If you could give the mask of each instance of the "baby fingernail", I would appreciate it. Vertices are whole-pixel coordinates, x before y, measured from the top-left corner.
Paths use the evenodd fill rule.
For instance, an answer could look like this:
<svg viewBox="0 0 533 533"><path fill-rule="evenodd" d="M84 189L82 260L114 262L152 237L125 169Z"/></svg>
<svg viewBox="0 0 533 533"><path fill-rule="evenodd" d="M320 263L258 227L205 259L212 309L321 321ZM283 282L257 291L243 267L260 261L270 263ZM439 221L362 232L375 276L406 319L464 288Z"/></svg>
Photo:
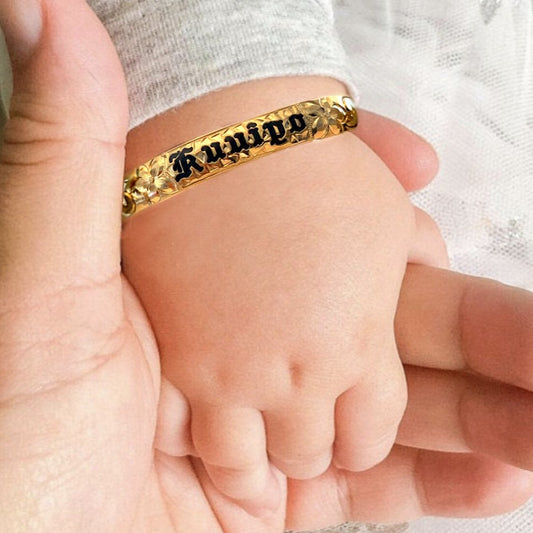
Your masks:
<svg viewBox="0 0 533 533"><path fill-rule="evenodd" d="M0 24L6 40L12 64L16 67L22 65L30 58L39 42L42 32L43 25L42 18L42 9L40 0L2 0L0 3Z"/></svg>

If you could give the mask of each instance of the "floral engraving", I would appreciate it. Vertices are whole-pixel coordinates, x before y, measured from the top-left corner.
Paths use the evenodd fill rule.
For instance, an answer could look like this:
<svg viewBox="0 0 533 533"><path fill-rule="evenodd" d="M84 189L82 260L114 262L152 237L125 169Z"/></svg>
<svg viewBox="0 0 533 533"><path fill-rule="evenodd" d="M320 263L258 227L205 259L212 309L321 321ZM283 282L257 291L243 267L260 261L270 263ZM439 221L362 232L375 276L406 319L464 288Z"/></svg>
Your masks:
<svg viewBox="0 0 533 533"><path fill-rule="evenodd" d="M123 216L128 216L151 205L156 204L194 184L209 178L233 166L301 142L306 142L339 134L349 129L356 127L358 118L354 103L349 96L325 97L289 106L245 122L227 127L174 148L139 167L125 177L124 185Z"/></svg>

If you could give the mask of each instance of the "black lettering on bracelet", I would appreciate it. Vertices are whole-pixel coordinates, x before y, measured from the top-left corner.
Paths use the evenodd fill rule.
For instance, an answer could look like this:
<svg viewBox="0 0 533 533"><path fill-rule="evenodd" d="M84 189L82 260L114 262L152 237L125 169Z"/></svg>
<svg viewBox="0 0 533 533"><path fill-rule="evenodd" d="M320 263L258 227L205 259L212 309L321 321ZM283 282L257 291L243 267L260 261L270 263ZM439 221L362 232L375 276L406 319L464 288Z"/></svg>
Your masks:
<svg viewBox="0 0 533 533"><path fill-rule="evenodd" d="M267 136L271 146L279 146L287 143L287 130L282 119L263 123L263 135L261 135L256 122L251 122L246 125L248 132L248 137L242 132L238 132L231 136L226 136L224 140L229 147L230 151L226 152L220 142L213 142L202 146L200 150L206 154L206 163L212 164L224 159L229 155L236 154L263 145ZM191 153L194 148L187 147L170 155L169 160L176 175L175 179L177 182L192 175L194 169L201 173L206 170L198 160L197 155ZM300 133L306 129L307 125L303 114L298 113L288 117L289 133Z"/></svg>
<svg viewBox="0 0 533 533"><path fill-rule="evenodd" d="M307 127L303 114L294 114L289 117L289 121L291 128L291 133L299 133L305 130Z"/></svg>
<svg viewBox="0 0 533 533"><path fill-rule="evenodd" d="M274 146L275 145L284 145L287 141L285 138L286 134L286 130L283 124L283 120L277 120L275 121L265 122L263 125L264 132L267 131L270 136L270 144Z"/></svg>
<svg viewBox="0 0 533 533"><path fill-rule="evenodd" d="M226 155L219 142L214 142L209 145L210 146L204 145L200 149L205 152L207 156L207 163L215 163L222 159L224 159Z"/></svg>
<svg viewBox="0 0 533 533"><path fill-rule="evenodd" d="M251 122L247 124L248 133L252 136L253 144L249 144L251 148L263 145L264 141L260 134L259 130L256 123L255 122Z"/></svg>
<svg viewBox="0 0 533 533"><path fill-rule="evenodd" d="M197 158L193 155L188 155L194 150L191 148L184 148L184 149L175 153L170 155L169 162L173 164L173 169L177 174L175 178L178 182L182 179L190 177L192 174L192 168L194 168L200 172L203 171L203 167L198 162Z"/></svg>
<svg viewBox="0 0 533 533"><path fill-rule="evenodd" d="M249 149L250 147L247 141L246 141L244 133L238 132L233 136L228 136L224 138L225 142L227 142L231 149L228 155L230 155L244 151ZM239 144L236 142L239 141Z"/></svg>

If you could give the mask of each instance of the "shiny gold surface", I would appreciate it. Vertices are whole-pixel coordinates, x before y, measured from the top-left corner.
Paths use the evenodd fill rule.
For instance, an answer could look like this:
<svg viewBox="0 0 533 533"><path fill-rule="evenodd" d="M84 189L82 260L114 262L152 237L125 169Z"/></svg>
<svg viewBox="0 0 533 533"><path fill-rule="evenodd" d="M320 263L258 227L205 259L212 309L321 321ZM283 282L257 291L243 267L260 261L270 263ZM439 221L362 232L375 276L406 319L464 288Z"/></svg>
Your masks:
<svg viewBox="0 0 533 533"><path fill-rule="evenodd" d="M145 208L165 200L191 186L253 158L260 157L296 144L337 135L357 126L358 118L353 100L348 96L328 96L313 100L306 101L276 110L249 120L223 128L175 147L160 155L126 175L124 183L123 216L129 216Z"/></svg>

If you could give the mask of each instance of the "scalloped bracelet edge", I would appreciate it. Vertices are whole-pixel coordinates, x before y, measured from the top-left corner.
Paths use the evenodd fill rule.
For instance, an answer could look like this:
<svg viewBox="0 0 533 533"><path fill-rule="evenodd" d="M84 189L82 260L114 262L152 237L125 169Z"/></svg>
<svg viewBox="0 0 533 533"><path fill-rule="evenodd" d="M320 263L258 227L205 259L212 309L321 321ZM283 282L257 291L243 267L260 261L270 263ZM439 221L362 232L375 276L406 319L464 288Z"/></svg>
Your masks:
<svg viewBox="0 0 533 533"><path fill-rule="evenodd" d="M309 100L287 106L246 121L222 128L174 147L135 169L125 175L123 190L123 216L128 217L150 206L155 205L173 196L194 185L250 160L299 144L340 134L357 126L358 116L353 98L345 95L324 96L315 100Z"/></svg>

